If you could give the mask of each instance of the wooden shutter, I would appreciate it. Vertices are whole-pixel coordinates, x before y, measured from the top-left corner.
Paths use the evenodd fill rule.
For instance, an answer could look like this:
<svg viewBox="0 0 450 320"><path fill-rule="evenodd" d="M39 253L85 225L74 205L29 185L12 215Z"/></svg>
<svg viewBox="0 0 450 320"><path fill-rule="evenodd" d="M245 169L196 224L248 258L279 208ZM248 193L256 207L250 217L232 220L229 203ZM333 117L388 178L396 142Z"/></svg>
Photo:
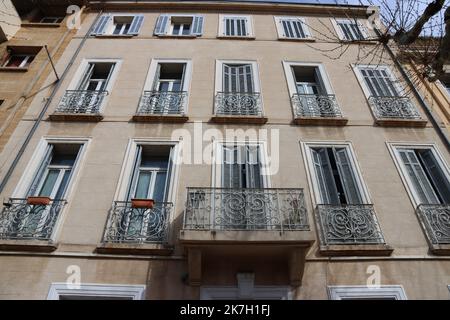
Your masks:
<svg viewBox="0 0 450 320"><path fill-rule="evenodd" d="M346 148L335 148L334 152L341 182L343 186L347 203L352 204L362 204L362 199L359 190L354 171L349 158L348 153Z"/></svg>
<svg viewBox="0 0 450 320"><path fill-rule="evenodd" d="M193 22L191 30L192 30L191 33L192 35L201 36L203 32L204 17L199 15L195 15L194 17L193 15Z"/></svg>
<svg viewBox="0 0 450 320"><path fill-rule="evenodd" d="M35 196L38 191L37 189L40 183L44 173L46 169L50 163L52 158L53 147L55 147L51 144L48 144L44 153L44 155L40 164L27 193L27 196Z"/></svg>
<svg viewBox="0 0 450 320"><path fill-rule="evenodd" d="M141 27L143 23L144 19L144 15L135 15L129 29L128 34L133 35L138 35Z"/></svg>
<svg viewBox="0 0 450 320"><path fill-rule="evenodd" d="M340 203L336 186L330 162L327 152L327 148L319 148L317 149L311 149L316 177L319 189L322 204L338 204Z"/></svg>
<svg viewBox="0 0 450 320"><path fill-rule="evenodd" d="M165 35L169 23L170 15L160 15L157 20L154 32L155 35Z"/></svg>
<svg viewBox="0 0 450 320"><path fill-rule="evenodd" d="M100 35L105 33L107 24L108 24L111 18L112 17L108 14L106 15L102 15L97 22L93 29L91 33L91 35Z"/></svg>

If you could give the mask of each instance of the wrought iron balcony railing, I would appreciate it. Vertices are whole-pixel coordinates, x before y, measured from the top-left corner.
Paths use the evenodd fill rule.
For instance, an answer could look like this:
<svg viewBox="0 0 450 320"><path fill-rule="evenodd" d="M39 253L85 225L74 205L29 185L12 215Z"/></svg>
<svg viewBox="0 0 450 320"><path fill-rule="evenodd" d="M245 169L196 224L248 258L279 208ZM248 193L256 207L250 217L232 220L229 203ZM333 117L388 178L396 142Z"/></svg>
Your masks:
<svg viewBox="0 0 450 320"><path fill-rule="evenodd" d="M51 200L48 205L33 205L27 203L27 199L11 198L4 206L0 214L0 239L15 239L42 240L47 241L51 240L51 237L60 212L66 201L64 200Z"/></svg>
<svg viewBox="0 0 450 320"><path fill-rule="evenodd" d="M320 236L322 245L349 244L384 244L385 242L374 211L373 205L369 204L333 205L325 205L321 204L317 206L317 213L316 217L320 228Z"/></svg>
<svg viewBox="0 0 450 320"><path fill-rule="evenodd" d="M247 115L256 116L262 116L261 98L260 93L230 92L217 92L215 99L215 115L226 115L249 116Z"/></svg>
<svg viewBox="0 0 450 320"><path fill-rule="evenodd" d="M59 104L56 110L57 113L89 114L99 114L101 104L104 98L108 93L107 91L78 90L66 90L66 91Z"/></svg>
<svg viewBox="0 0 450 320"><path fill-rule="evenodd" d="M418 111L414 105L408 97L390 96L371 96L368 100L374 114L376 118L401 119L420 119L421 117Z"/></svg>
<svg viewBox="0 0 450 320"><path fill-rule="evenodd" d="M309 230L309 225L307 219L307 212L304 201L303 189L240 189L218 188L188 188L184 220L184 229L207 230Z"/></svg>
<svg viewBox="0 0 450 320"><path fill-rule="evenodd" d="M107 243L166 243L168 239L169 229L169 221L173 205L167 202L155 203L152 208L138 208L132 207L132 202L122 201L114 201L105 231L103 241Z"/></svg>
<svg viewBox="0 0 450 320"><path fill-rule="evenodd" d="M422 204L417 207L417 213L425 229L426 234L432 244L450 244L450 204Z"/></svg>
<svg viewBox="0 0 450 320"><path fill-rule="evenodd" d="M294 94L291 99L294 111L296 117L342 117L342 114L335 97L335 95L326 95L304 94Z"/></svg>
<svg viewBox="0 0 450 320"><path fill-rule="evenodd" d="M138 108L137 113L139 115L154 115L175 114L181 115L185 114L185 107L188 93L185 91L172 91L168 92L164 91L145 91L141 97Z"/></svg>

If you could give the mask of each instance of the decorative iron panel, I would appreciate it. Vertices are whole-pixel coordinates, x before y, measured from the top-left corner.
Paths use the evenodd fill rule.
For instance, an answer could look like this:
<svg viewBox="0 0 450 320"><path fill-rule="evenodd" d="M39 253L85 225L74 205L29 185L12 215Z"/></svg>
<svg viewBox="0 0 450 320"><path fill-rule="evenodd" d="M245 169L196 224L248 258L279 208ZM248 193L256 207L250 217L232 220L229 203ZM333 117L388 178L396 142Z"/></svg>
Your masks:
<svg viewBox="0 0 450 320"><path fill-rule="evenodd" d="M418 119L421 119L420 115L418 111L414 105L408 97L386 96L370 96L369 99L369 103L371 107L376 118Z"/></svg>
<svg viewBox="0 0 450 320"><path fill-rule="evenodd" d="M121 201L115 201L111 210L105 232L103 241L110 243L152 243L157 242L162 243L166 243L168 239L169 229L169 221L172 209L172 203L163 202L154 204L153 208L136 208L132 207L131 202Z"/></svg>
<svg viewBox="0 0 450 320"><path fill-rule="evenodd" d="M188 188L184 222L184 229L219 230L309 230L307 215L304 198L303 189L244 189L222 188Z"/></svg>
<svg viewBox="0 0 450 320"><path fill-rule="evenodd" d="M326 95L304 94L294 94L291 99L294 111L296 117L342 117L342 114L335 97L335 95Z"/></svg>
<svg viewBox="0 0 450 320"><path fill-rule="evenodd" d="M322 245L343 244L381 244L385 243L383 236L376 217L373 205L367 204L354 204L350 205L317 205L317 217L319 226Z"/></svg>
<svg viewBox="0 0 450 320"><path fill-rule="evenodd" d="M0 214L0 239L19 239L42 240L50 241L57 220L60 212L66 201L64 200L51 200L49 205L34 205L28 204L26 199L11 198L4 206Z"/></svg>
<svg viewBox="0 0 450 320"><path fill-rule="evenodd" d="M215 99L215 115L239 115L244 116L249 115L262 116L261 98L259 93L231 92L217 92Z"/></svg>
<svg viewBox="0 0 450 320"><path fill-rule="evenodd" d="M104 97L109 93L106 91L76 90L66 90L66 91L60 102L59 106L57 107L56 112L61 113L86 114L95 114L99 113L100 107Z"/></svg>
<svg viewBox="0 0 450 320"><path fill-rule="evenodd" d="M422 204L418 206L417 211L420 220L425 228L426 235L433 244L450 244L450 204Z"/></svg>
<svg viewBox="0 0 450 320"><path fill-rule="evenodd" d="M140 100L139 105L137 112L138 115L154 115L165 114L185 114L185 107L187 99L187 92L183 91L174 91L170 92L158 91L144 91L143 95L142 95Z"/></svg>

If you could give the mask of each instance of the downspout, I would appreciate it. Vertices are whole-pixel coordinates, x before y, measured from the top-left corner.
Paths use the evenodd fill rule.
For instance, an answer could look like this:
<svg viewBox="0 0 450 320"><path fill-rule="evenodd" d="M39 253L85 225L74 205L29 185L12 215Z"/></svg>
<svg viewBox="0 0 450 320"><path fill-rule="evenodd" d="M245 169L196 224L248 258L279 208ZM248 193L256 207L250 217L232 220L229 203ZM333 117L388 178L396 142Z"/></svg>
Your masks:
<svg viewBox="0 0 450 320"><path fill-rule="evenodd" d="M71 66L72 66L80 51L90 34L94 26L97 22L103 11L104 10L100 10L100 11L91 25L89 29L78 46L75 52L71 58L69 62L65 68L60 78L60 81L57 81L55 86L52 91L38 117L18 152L5 175L0 184L0 193L2 192L22 156L31 139L34 134L47 111L49 106L61 85L63 80L67 74Z"/></svg>
<svg viewBox="0 0 450 320"><path fill-rule="evenodd" d="M395 64L407 83L412 89L412 91L427 115L442 141L449 152L450 152L450 141L448 136L440 126L439 121L428 106L421 94L417 90L409 76L401 64L398 59L390 48L386 43L382 43L384 47L393 60ZM374 28L375 32L376 32L377 36L381 37L381 32L376 28Z"/></svg>

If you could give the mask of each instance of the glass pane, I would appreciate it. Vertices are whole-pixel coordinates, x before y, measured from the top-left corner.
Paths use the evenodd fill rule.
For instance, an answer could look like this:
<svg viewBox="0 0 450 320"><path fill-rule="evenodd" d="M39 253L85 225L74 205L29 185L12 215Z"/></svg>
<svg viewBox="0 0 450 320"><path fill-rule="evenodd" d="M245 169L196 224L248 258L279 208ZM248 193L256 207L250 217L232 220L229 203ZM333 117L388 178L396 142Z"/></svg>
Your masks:
<svg viewBox="0 0 450 320"><path fill-rule="evenodd" d="M65 170L62 181L61 182L58 188L58 190L55 196L55 199L63 199L64 197L64 193L68 183L71 171L72 170Z"/></svg>
<svg viewBox="0 0 450 320"><path fill-rule="evenodd" d="M123 26L123 24L119 23L115 25L115 30L114 28L113 34L120 34L120 32Z"/></svg>
<svg viewBox="0 0 450 320"><path fill-rule="evenodd" d="M134 198L141 199L145 199L148 197L148 193L149 187L151 181L151 177L152 173L150 172L141 171L139 174L138 180L137 184Z"/></svg>
<svg viewBox="0 0 450 320"><path fill-rule="evenodd" d="M166 177L166 172L158 172L156 173L156 177L155 186L153 192L153 198L157 203L160 202L164 201L164 196Z"/></svg>
<svg viewBox="0 0 450 320"><path fill-rule="evenodd" d="M190 30L191 26L190 24L185 24L183 28L183 30L182 34L184 35L188 35L190 34Z"/></svg>
<svg viewBox="0 0 450 320"><path fill-rule="evenodd" d="M173 30L172 34L174 35L178 35L180 31L180 26L181 28L180 24L174 24L173 29Z"/></svg>
<svg viewBox="0 0 450 320"><path fill-rule="evenodd" d="M169 87L170 83L168 82L160 82L159 85L159 91L161 91L165 92L169 91Z"/></svg>
<svg viewBox="0 0 450 320"><path fill-rule="evenodd" d="M174 82L173 82L172 86L172 90L170 91L181 91L181 81L176 81Z"/></svg>
<svg viewBox="0 0 450 320"><path fill-rule="evenodd" d="M55 186L56 181L58 177L60 170L54 169L53 170L49 170L43 184L41 189L38 195L41 196L50 197L52 193Z"/></svg>

